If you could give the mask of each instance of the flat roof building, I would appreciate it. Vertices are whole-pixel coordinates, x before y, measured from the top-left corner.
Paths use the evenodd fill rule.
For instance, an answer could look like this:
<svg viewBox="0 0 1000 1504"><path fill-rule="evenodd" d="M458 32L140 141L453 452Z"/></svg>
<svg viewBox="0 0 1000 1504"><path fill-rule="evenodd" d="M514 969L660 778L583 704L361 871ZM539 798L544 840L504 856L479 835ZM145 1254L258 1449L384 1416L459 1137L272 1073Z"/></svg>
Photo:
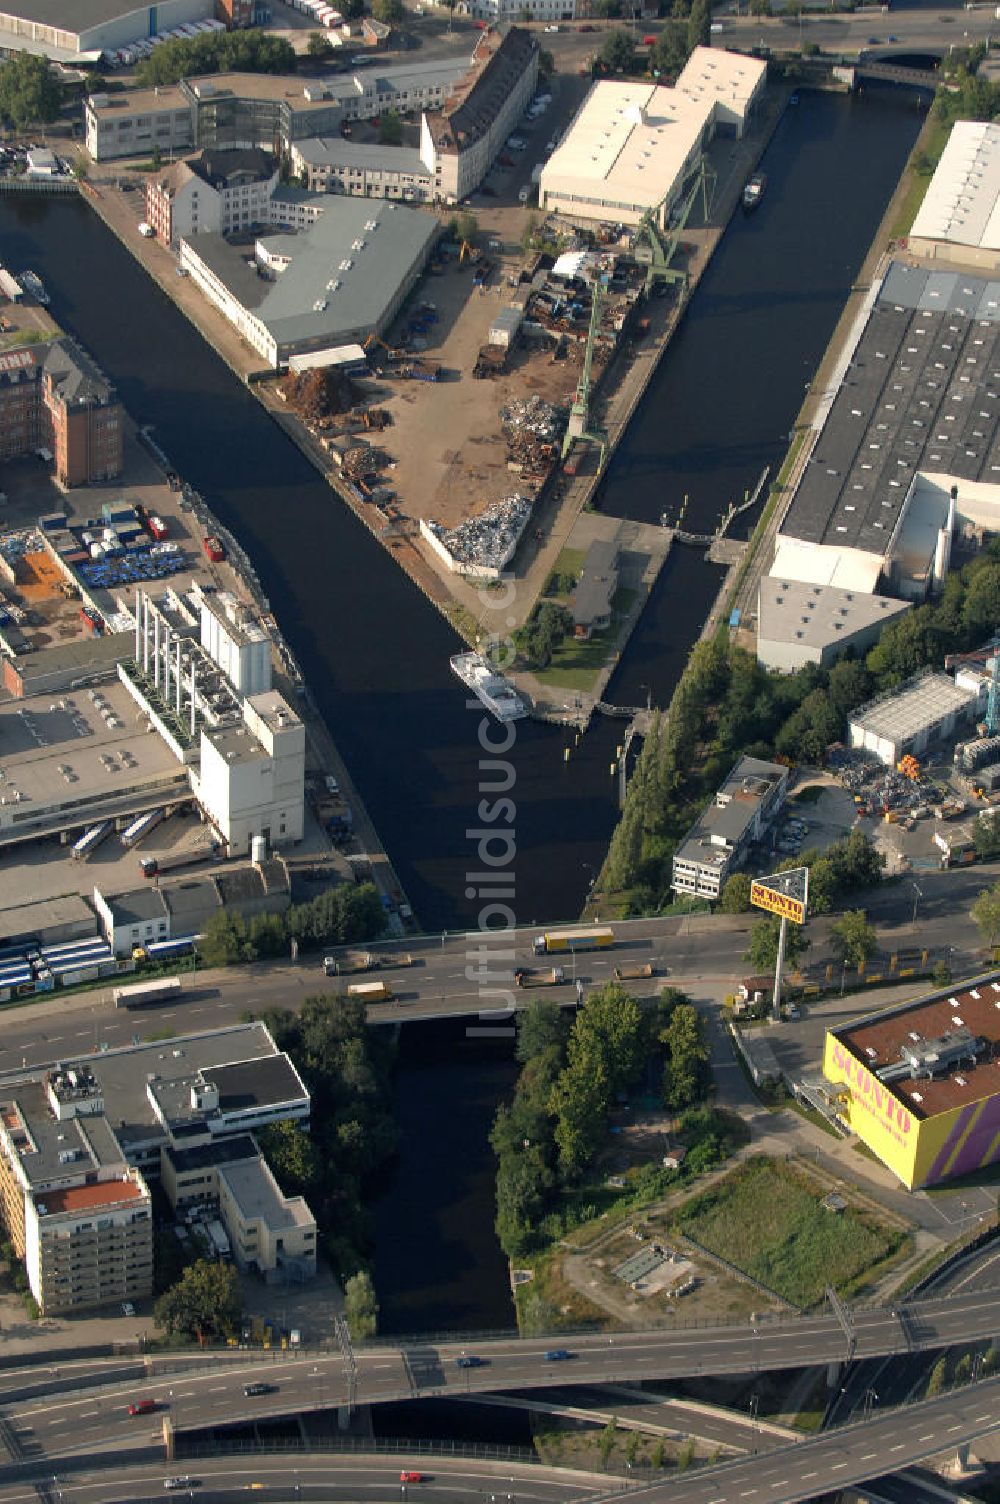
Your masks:
<svg viewBox="0 0 1000 1504"><path fill-rule="evenodd" d="M1000 1160L1000 984L995 975L970 987L948 988L826 1033L823 1073L834 1088L840 1118L911 1190L984 1169Z"/></svg>
<svg viewBox="0 0 1000 1504"><path fill-rule="evenodd" d="M308 139L294 143L291 149L292 172L306 176L308 189L319 192L336 192L363 197L378 197L417 202L429 200L433 197L433 178L418 149L351 142L338 136Z"/></svg>
<svg viewBox="0 0 1000 1504"><path fill-rule="evenodd" d="M441 227L428 215L381 200L336 199L311 228L300 233L265 236L256 243L257 271L247 265L244 247L232 246L212 235L195 235L181 241L180 262L206 297L219 308L245 341L275 369L287 363L289 356L334 344L361 343L390 324L421 273Z"/></svg>
<svg viewBox="0 0 1000 1504"><path fill-rule="evenodd" d="M757 659L768 668L793 673L809 662L827 668L849 649L860 657L877 640L886 624L910 609L911 603L884 596L778 578L773 575L760 579L757 633Z"/></svg>
<svg viewBox="0 0 1000 1504"><path fill-rule="evenodd" d="M952 735L958 723L973 716L979 702L974 690L960 687L944 673L927 673L911 680L898 690L890 692L851 713L849 720L849 743L852 748L868 751L888 766L895 767L904 755L921 756L933 740Z"/></svg>
<svg viewBox="0 0 1000 1504"><path fill-rule="evenodd" d="M910 230L909 245L914 254L942 263L956 263L994 274L1000 271L1000 126L986 122L966 120L955 122Z"/></svg>
<svg viewBox="0 0 1000 1504"><path fill-rule="evenodd" d="M589 638L593 631L605 630L611 623L612 599L618 586L618 570L619 550L615 541L596 540L588 549L578 583L572 597L571 604L576 637Z"/></svg>
<svg viewBox="0 0 1000 1504"><path fill-rule="evenodd" d="M677 893L717 901L727 877L743 863L753 842L760 839L781 808L788 784L788 767L747 756L742 756L714 797L677 847L673 858L671 888Z"/></svg>
<svg viewBox="0 0 1000 1504"><path fill-rule="evenodd" d="M741 136L766 83L766 62L720 49L697 47L672 88L653 83L602 81L593 84L560 144L543 168L539 186L540 208L587 220L613 220L636 226L647 211L657 210L660 227L665 228L672 208L708 142L720 131Z"/></svg>

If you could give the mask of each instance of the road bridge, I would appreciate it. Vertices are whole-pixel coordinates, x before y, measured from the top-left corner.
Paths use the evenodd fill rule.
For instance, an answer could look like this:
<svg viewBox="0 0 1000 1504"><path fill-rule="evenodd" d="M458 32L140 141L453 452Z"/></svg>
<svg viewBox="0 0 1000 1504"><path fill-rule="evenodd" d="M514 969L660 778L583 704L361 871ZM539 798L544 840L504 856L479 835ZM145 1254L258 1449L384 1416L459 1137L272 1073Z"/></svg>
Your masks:
<svg viewBox="0 0 1000 1504"><path fill-rule="evenodd" d="M24 1460L150 1446L161 1434L165 1419L176 1434L332 1408L418 1398L459 1398L475 1393L562 1389L568 1385L625 1384L686 1376L760 1372L847 1361L850 1347L840 1320L825 1314L801 1317L781 1316L728 1326L694 1326L673 1331L599 1333L543 1338L441 1338L401 1345L375 1343L354 1348L356 1364L350 1373L340 1351L245 1352L210 1356L181 1375L157 1374L141 1384L131 1380L71 1394L38 1395L22 1402L11 1394L0 1412L10 1431L9 1458L20 1450ZM862 1308L851 1311L850 1354L860 1359L946 1347L965 1342L1000 1337L1000 1290L913 1301L892 1310ZM138 1397L154 1401L156 1413L129 1417L128 1404ZM246 1394L247 1385L265 1384L265 1394ZM10 1477L13 1460L0 1469L0 1477ZM459 1359L472 1356L476 1366L462 1366Z"/></svg>
<svg viewBox="0 0 1000 1504"><path fill-rule="evenodd" d="M852 68L855 80L866 79L902 84L932 91L947 83L939 73L933 70L915 68L871 57L859 60Z"/></svg>
<svg viewBox="0 0 1000 1504"><path fill-rule="evenodd" d="M932 1399L881 1414L876 1410L859 1423L820 1434L796 1445L639 1488L629 1496L637 1504L762 1504L803 1504L816 1497L882 1476L887 1466L910 1467L1000 1429L1000 1379L990 1379Z"/></svg>

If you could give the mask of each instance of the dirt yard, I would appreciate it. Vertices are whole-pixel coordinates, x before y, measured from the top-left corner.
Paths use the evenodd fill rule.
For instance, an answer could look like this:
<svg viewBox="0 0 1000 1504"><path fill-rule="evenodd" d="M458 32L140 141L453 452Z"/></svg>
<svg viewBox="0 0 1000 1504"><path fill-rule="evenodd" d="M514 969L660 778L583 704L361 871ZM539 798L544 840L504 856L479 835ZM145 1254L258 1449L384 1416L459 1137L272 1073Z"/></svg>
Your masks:
<svg viewBox="0 0 1000 1504"><path fill-rule="evenodd" d="M442 366L442 379L435 384L389 378L379 381L377 402L392 412L392 426L380 434L380 445L398 465L399 507L408 518L433 520L449 528L478 513L489 503L525 486L507 467L507 451L498 415L508 399L536 394L553 403L572 399L579 368L570 360L553 364L549 351L517 347L506 373L497 379L473 379L472 370L496 314L511 301L515 292L506 279L520 264L520 254L512 250L497 259L500 263L483 292L473 289L471 270L449 264L441 275L422 278L415 300L434 302L439 317L423 337L427 348L419 353ZM390 345L400 340L405 320L388 335ZM413 466L412 455L420 453L421 465Z"/></svg>

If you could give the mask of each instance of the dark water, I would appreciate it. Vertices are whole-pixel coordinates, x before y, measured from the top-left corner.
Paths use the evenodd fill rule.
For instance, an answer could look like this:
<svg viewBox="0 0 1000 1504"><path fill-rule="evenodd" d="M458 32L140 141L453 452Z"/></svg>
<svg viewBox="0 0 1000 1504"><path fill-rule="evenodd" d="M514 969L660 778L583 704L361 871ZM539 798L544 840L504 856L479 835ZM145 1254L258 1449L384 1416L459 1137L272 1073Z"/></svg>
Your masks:
<svg viewBox="0 0 1000 1504"><path fill-rule="evenodd" d="M446 662L458 645L453 634L136 263L82 203L0 198L0 261L16 269L34 266L51 287L55 316L82 339L117 382L131 415L154 425L162 446L244 543L421 918L429 928L475 922L475 905L465 898L466 871L477 863L465 831L476 822L478 713L468 712ZM765 158L768 194L755 216L733 220L605 482L604 510L654 522L689 493L688 522L709 531L728 501L754 486L765 463L778 464L810 377L826 345L921 122L909 95L872 89L857 99L806 94L784 120ZM493 1236L492 1163L487 1136L495 1105L514 1079L509 1043L466 1040L460 1027L403 1030L396 1107L401 1126L400 1169L378 1207L378 1283L384 1330L505 1326L511 1319L506 1270ZM523 923L576 913L616 817L608 769L620 726L599 721L565 765L560 731L521 725L511 756L517 772L517 913ZM696 551L678 548L665 569L611 688L619 703L666 702L718 585L719 575Z"/></svg>
<svg viewBox="0 0 1000 1504"><path fill-rule="evenodd" d="M376 1207L376 1285L380 1301L380 1330L401 1333L512 1327L514 1321L506 1264L493 1231L493 1158L487 1141L497 1103L512 1090L516 1073L511 1040L477 1034L476 1022L442 1021L401 1029L396 1111L401 1157L393 1183Z"/></svg>

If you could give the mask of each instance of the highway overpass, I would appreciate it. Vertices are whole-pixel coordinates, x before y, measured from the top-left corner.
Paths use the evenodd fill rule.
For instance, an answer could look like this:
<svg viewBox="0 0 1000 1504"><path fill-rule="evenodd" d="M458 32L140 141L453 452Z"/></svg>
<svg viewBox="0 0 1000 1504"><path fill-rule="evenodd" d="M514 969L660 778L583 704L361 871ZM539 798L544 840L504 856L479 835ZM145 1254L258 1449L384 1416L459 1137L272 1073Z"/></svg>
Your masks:
<svg viewBox="0 0 1000 1504"><path fill-rule="evenodd" d="M399 1346L376 1344L355 1350L353 1373L341 1352L236 1353L191 1359L188 1368L125 1378L104 1386L18 1397L15 1375L7 1374L1 1425L10 1462L0 1466L0 1479L37 1455L53 1459L76 1454L148 1447L161 1436L165 1420L178 1433L348 1405L515 1390L541 1390L580 1384L623 1384L695 1375L750 1373L920 1351L1000 1337L1000 1290L911 1302L895 1310L857 1309L842 1323L833 1315L770 1318L751 1325L693 1327L675 1331L607 1333L545 1338L452 1339ZM130 1417L128 1403L138 1398L154 1400L156 1413ZM246 1395L245 1386L259 1382L268 1386L265 1394ZM886 1472L888 1464L920 1459L883 1457L878 1472ZM480 1359L478 1367L459 1366L462 1355ZM545 1357L553 1349L572 1355L556 1362ZM62 1385L70 1370L62 1369L50 1382ZM108 1359L108 1372L114 1371L121 1358Z"/></svg>

